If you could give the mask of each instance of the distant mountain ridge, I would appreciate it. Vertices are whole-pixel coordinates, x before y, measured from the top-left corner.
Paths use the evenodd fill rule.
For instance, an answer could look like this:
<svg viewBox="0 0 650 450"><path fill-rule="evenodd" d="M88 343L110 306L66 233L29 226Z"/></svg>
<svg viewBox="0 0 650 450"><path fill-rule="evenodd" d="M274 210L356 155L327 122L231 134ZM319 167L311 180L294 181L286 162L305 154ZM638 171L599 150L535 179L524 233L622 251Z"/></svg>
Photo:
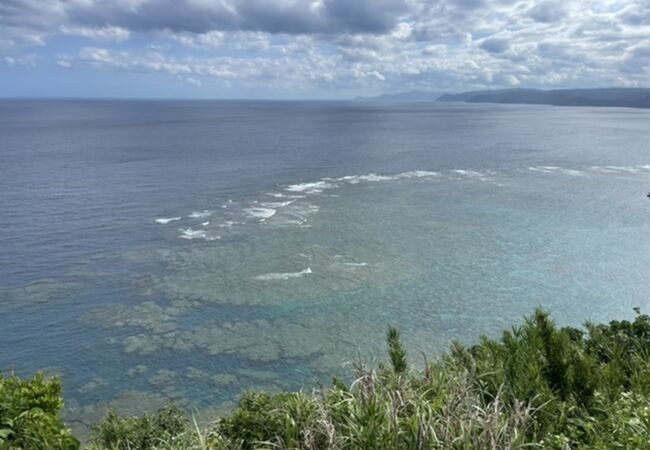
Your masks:
<svg viewBox="0 0 650 450"><path fill-rule="evenodd" d="M650 88L596 88L594 89L564 89L552 90L518 89L472 91L459 94L445 94L439 97L436 101L447 102L490 103L525 104L540 104L562 106L588 106L621 107L650 108Z"/></svg>
<svg viewBox="0 0 650 450"><path fill-rule="evenodd" d="M390 103L405 102L430 102L437 101L441 94L440 92L412 91L404 92L390 94L385 94L373 97L356 97L354 101L379 102L386 102Z"/></svg>
<svg viewBox="0 0 650 450"><path fill-rule="evenodd" d="M470 91L457 94L441 94L433 92L419 91L412 91L390 94L386 94L374 97L357 97L354 101L385 103L400 103L435 102L497 103L516 104L531 104L565 106L588 106L650 108L650 88L604 88L543 90L535 89L517 88L512 89Z"/></svg>

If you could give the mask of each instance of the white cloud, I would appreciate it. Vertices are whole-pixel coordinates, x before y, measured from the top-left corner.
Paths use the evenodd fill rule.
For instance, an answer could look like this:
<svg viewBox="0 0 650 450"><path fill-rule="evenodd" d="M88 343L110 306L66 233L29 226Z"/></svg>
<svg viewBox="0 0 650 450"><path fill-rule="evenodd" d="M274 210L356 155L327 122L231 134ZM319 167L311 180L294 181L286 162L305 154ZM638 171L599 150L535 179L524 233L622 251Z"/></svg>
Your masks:
<svg viewBox="0 0 650 450"><path fill-rule="evenodd" d="M646 0L600 0L592 3L581 0L162 0L119 0L108 2L97 0L3 0L0 4L0 51L5 65L19 60L26 47L46 44L55 35L77 36L104 42L103 47L71 47L64 50L67 56L52 55L52 59L62 67L91 66L101 70L162 73L194 86L211 78L218 83L266 88L349 90L371 88L375 90L394 91L416 87L433 90L453 90L520 85L534 87L589 86L613 84L630 85L648 84L650 21L650 3Z"/></svg>
<svg viewBox="0 0 650 450"><path fill-rule="evenodd" d="M200 87L202 86L202 82L199 80L195 78L191 77L188 77L183 79L185 82L196 87Z"/></svg>
<svg viewBox="0 0 650 450"><path fill-rule="evenodd" d="M35 67L37 60L36 55L30 54L25 55L17 56L3 56L2 61L6 66L13 67Z"/></svg>
<svg viewBox="0 0 650 450"><path fill-rule="evenodd" d="M113 26L97 28L61 26L61 33L67 35L75 35L101 41L114 41L119 42L127 40L129 38L130 34L129 30L119 27L113 27Z"/></svg>
<svg viewBox="0 0 650 450"><path fill-rule="evenodd" d="M194 47L211 48L217 47L223 45L225 33L221 31L209 31L209 32L200 34L182 33L173 33L171 37L186 45Z"/></svg>

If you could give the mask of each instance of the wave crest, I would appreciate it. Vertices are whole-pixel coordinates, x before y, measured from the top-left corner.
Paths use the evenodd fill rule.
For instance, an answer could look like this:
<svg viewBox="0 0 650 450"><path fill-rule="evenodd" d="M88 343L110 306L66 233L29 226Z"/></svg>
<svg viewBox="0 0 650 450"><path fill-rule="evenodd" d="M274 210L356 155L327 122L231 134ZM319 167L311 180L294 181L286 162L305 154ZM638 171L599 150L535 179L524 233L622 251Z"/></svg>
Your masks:
<svg viewBox="0 0 650 450"><path fill-rule="evenodd" d="M298 272L276 273L270 273L259 275L254 277L255 280L266 281L271 281L286 280L294 278L298 278L303 276L308 275L313 273L310 267L305 269Z"/></svg>

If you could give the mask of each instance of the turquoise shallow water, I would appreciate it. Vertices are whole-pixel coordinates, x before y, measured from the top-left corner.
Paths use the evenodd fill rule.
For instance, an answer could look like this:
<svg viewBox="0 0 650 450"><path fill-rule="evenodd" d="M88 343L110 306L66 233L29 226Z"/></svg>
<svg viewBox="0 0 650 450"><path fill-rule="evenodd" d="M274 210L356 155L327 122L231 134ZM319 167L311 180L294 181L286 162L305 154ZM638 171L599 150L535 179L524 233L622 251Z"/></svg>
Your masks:
<svg viewBox="0 0 650 450"><path fill-rule="evenodd" d="M388 325L398 325L415 361L421 351L432 356L441 353L453 339L471 343L482 334L494 335L540 305L550 310L561 325L633 316L632 307L648 308L650 253L650 150L645 129L649 115L635 111L534 107L411 107L369 108L346 104L199 104L186 104L65 104L31 105L6 105L3 150L3 248L0 310L6 319L0 333L2 369L29 373L42 367L64 375L70 421L92 421L108 401L126 411L150 409L169 399L199 409L226 409L242 390L252 386L275 390L328 383L331 373L347 374L346 362L383 357L383 336ZM36 121L26 112L37 107L47 116ZM123 117L140 107L139 120ZM232 117L250 118L233 125ZM23 140L18 130L32 130Z"/></svg>

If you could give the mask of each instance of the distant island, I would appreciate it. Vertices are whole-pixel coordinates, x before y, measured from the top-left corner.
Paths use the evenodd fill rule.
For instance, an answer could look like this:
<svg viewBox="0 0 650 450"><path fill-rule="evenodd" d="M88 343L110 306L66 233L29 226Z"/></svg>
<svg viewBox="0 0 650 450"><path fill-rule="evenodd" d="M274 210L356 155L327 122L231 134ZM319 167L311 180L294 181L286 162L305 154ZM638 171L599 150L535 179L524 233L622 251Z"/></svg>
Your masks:
<svg viewBox="0 0 650 450"><path fill-rule="evenodd" d="M356 98L359 101L394 102L426 102L430 101L447 102L488 103L523 104L530 104L564 106L632 107L637 108L650 108L650 88L611 88L543 90L518 88L514 89L471 91L458 94L446 94L440 95L429 92L412 91L369 98Z"/></svg>
<svg viewBox="0 0 650 450"><path fill-rule="evenodd" d="M354 99L355 101L366 102L400 103L421 102L433 102L438 100L441 96L441 92L411 91L406 92L402 92L391 94L387 94L371 97L358 97Z"/></svg>
<svg viewBox="0 0 650 450"><path fill-rule="evenodd" d="M642 88L599 88L597 89L569 89L551 90L517 89L479 91L467 92L455 95L445 94L439 97L436 101L447 102L492 103L528 104L538 104L562 106L594 106L650 108L650 89Z"/></svg>

